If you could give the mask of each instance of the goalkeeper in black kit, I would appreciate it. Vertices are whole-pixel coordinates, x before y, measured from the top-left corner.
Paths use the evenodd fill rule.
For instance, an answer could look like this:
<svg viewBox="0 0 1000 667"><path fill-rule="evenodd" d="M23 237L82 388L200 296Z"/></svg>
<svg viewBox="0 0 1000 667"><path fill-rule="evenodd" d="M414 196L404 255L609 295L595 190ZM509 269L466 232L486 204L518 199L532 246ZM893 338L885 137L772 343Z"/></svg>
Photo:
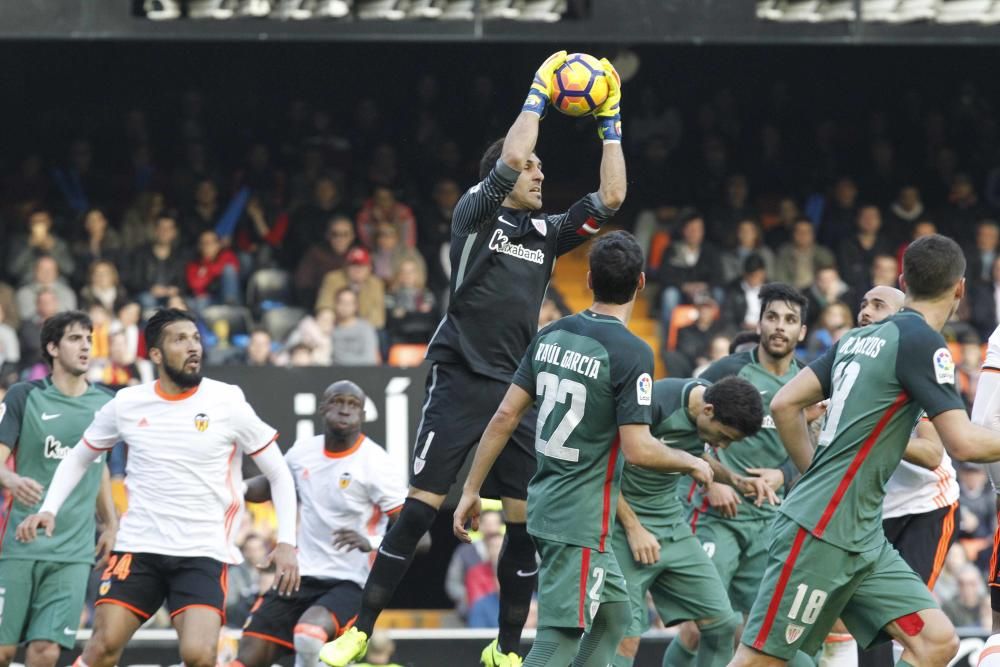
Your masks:
<svg viewBox="0 0 1000 667"><path fill-rule="evenodd" d="M364 589L362 604L354 628L323 648L319 658L330 667L342 667L363 656L377 616L388 604L411 563L418 540L430 528L459 470L501 402L519 362L537 329L538 313L557 258L592 238L623 203L626 189L625 163L621 146L620 79L609 61L601 60L609 86L609 97L594 113L603 145L599 190L583 197L563 213L552 215L542 213L543 162L534 151L541 119L551 101L553 72L567 60L565 50L548 57L537 71L522 110L504 138L488 146L480 165L481 180L464 194L453 212L451 254L452 269L449 308L433 336L426 355L433 363L426 383L426 396L414 449L409 495L396 522L385 536ZM500 588L499 635L481 654L485 667L519 667L522 663L518 650L537 574L535 548L525 528L527 485L535 470L535 412L531 410L518 427L484 487L484 496L501 498L507 528L497 572Z"/></svg>

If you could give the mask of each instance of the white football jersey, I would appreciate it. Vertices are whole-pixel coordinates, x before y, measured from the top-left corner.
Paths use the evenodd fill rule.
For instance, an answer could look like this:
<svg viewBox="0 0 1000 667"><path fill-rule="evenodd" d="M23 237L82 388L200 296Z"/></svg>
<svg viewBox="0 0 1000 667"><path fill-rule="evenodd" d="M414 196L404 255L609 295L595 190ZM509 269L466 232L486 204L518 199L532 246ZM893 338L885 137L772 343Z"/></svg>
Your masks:
<svg viewBox="0 0 1000 667"><path fill-rule="evenodd" d="M946 451L941 462L937 469L931 470L902 460L886 484L886 493L883 505L883 518L887 519L910 515L921 514L952 505L958 501L960 491L954 467Z"/></svg>
<svg viewBox="0 0 1000 667"><path fill-rule="evenodd" d="M332 542L334 531L349 528L365 536L380 536L384 533L389 515L399 511L407 496L407 484L383 448L362 434L351 448L335 455L325 451L323 434L297 440L284 456L293 474L300 503L300 518L297 538L300 572L304 576L351 581L363 586L370 571L369 554L358 550L343 551L335 549Z"/></svg>
<svg viewBox="0 0 1000 667"><path fill-rule="evenodd" d="M989 337L986 356L979 379L970 419L975 423L994 430L1000 430L1000 326ZM986 466L994 487L1000 495L1000 463L994 461ZM1000 534L1000 526L997 533Z"/></svg>
<svg viewBox="0 0 1000 667"><path fill-rule="evenodd" d="M277 432L258 417L239 387L205 378L195 389L175 396L162 393L157 382L124 388L99 411L84 434L82 443L96 450L107 450L120 440L127 444L126 485L129 510L122 516L115 550L179 556L204 556L235 565L244 559L233 541L242 520L244 509L241 464L244 452L252 456L276 442Z"/></svg>

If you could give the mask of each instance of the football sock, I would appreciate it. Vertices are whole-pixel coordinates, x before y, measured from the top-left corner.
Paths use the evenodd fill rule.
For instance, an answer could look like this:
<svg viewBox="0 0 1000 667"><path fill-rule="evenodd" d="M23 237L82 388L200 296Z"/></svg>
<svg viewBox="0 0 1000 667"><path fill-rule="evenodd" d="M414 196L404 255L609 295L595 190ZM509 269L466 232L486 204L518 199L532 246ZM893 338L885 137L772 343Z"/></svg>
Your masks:
<svg viewBox="0 0 1000 667"><path fill-rule="evenodd" d="M820 662L821 667L858 667L859 663L857 643L851 635L840 633L829 633L825 639L821 653ZM888 661L880 663L880 667L885 667L889 662Z"/></svg>
<svg viewBox="0 0 1000 667"><path fill-rule="evenodd" d="M316 667L319 657L320 650L329 638L325 629L317 625L301 623L294 626L293 642L295 649L295 667Z"/></svg>
<svg viewBox="0 0 1000 667"><path fill-rule="evenodd" d="M1000 667L1000 634L993 634L987 640L979 655L977 667Z"/></svg>
<svg viewBox="0 0 1000 667"><path fill-rule="evenodd" d="M796 652L788 664L788 667L816 667L817 663L810 655L800 650Z"/></svg>
<svg viewBox="0 0 1000 667"><path fill-rule="evenodd" d="M628 602L607 602L601 603L597 613L593 619L590 631L584 634L579 643L579 651L572 663L573 667L606 667L613 660L618 646L625 633L631 617L631 610Z"/></svg>
<svg viewBox="0 0 1000 667"><path fill-rule="evenodd" d="M381 612L391 601L397 587L411 564L418 542L431 526L437 514L437 510L429 505L415 498L407 498L398 518L383 539L363 591L361 608L355 626L370 638L376 620Z"/></svg>
<svg viewBox="0 0 1000 667"><path fill-rule="evenodd" d="M683 644L678 635L671 640L664 654L662 663L663 667L693 667L696 657L696 651L691 649Z"/></svg>
<svg viewBox="0 0 1000 667"><path fill-rule="evenodd" d="M523 667L549 667L553 665L569 665L576 655L579 645L580 634L578 629L568 628L539 627L531 649L524 661Z"/></svg>
<svg viewBox="0 0 1000 667"><path fill-rule="evenodd" d="M733 657L734 641L734 634L743 617L733 611L727 616L699 626L701 637L694 663L695 667L725 667Z"/></svg>
<svg viewBox="0 0 1000 667"><path fill-rule="evenodd" d="M506 525L506 532L497 567L497 575L499 586L498 644L500 652L506 655L511 652L520 653L520 644L521 634L529 613L531 600L537 578L538 567L535 545L527 532L525 523L508 523Z"/></svg>

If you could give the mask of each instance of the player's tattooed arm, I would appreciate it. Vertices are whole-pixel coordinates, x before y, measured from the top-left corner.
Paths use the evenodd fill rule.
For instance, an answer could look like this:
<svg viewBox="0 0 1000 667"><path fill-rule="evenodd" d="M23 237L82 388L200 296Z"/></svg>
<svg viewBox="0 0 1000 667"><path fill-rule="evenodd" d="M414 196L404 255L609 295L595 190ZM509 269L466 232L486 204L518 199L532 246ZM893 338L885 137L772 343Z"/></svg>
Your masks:
<svg viewBox="0 0 1000 667"><path fill-rule="evenodd" d="M244 500L247 502L257 503L271 501L271 487L265 475L258 475L245 481Z"/></svg>
<svg viewBox="0 0 1000 667"><path fill-rule="evenodd" d="M642 525L638 517L625 499L620 493L617 508L617 519L625 531L631 554L635 561L645 565L654 565L659 561L660 553L660 546L656 537Z"/></svg>
<svg viewBox="0 0 1000 667"><path fill-rule="evenodd" d="M943 460L944 448L940 438L930 422L922 419L917 425L915 435L909 441L903 455L904 460L927 469L933 470L940 466Z"/></svg>

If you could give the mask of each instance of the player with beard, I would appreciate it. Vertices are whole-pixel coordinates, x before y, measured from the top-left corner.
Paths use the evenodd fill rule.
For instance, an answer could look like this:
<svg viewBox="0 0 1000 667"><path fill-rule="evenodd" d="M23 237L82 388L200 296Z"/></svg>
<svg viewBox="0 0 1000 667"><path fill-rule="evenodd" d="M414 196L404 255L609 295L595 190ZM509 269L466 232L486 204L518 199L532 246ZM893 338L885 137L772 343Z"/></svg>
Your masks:
<svg viewBox="0 0 1000 667"><path fill-rule="evenodd" d="M20 642L28 641L25 662L29 667L55 667L61 648L73 648L95 554L95 497L103 529L96 550L103 563L115 541L117 518L111 497L110 476L102 458L90 468L72 495L66 514L67 529L58 536L29 545L14 540L15 527L38 505L61 460L71 451L69 445L77 442L99 408L112 399L112 393L85 381L91 358L92 321L84 312L72 311L55 314L44 322L40 336L42 354L52 370L47 378L13 385L0 406L0 485L10 492L1 534L3 548L0 554L0 665L9 666ZM13 456L14 468L3 465Z"/></svg>
<svg viewBox="0 0 1000 667"><path fill-rule="evenodd" d="M366 394L355 383L344 380L331 384L324 393L320 409L326 432L296 441L284 456L294 477L301 506L298 539L302 587L291 596L283 596L274 591L267 592L255 604L240 641L238 659L229 667L269 667L289 651L295 650L295 667L315 667L322 644L349 628L360 607L362 588L370 570L369 552L378 547L388 524L394 521L406 498L407 488L403 475L397 475L386 451L360 431L365 419ZM259 476L247 481L246 501L263 502L272 498L266 477Z"/></svg>
<svg viewBox="0 0 1000 667"><path fill-rule="evenodd" d="M291 595L299 586L295 533L296 511L294 482L277 445L277 432L259 419L238 387L201 377L202 345L193 317L182 310L159 310L146 325L145 337L159 380L123 389L99 410L80 441L58 467L39 512L26 518L17 529L17 539L28 543L37 538L40 529L49 537L74 528L60 511L93 462L122 440L129 444L126 479L130 510L122 517L115 548L101 577L92 636L74 665L78 667L114 667L133 633L166 602L179 642L180 657L187 667L215 667L219 632L223 621L228 566L243 560L233 540L243 514L241 463L243 454L251 455L268 480L278 519L278 545L268 557L276 566L275 586L282 594Z"/></svg>
<svg viewBox="0 0 1000 667"><path fill-rule="evenodd" d="M738 474L764 477L780 498L795 471L778 436L769 408L770 400L784 384L793 378L804 366L794 356L796 346L805 338L808 301L799 291L784 283L769 283L760 289L759 342L752 349L730 355L710 365L700 377L710 382L716 382L729 375L747 379L760 392L765 410L762 427L758 432L715 452L724 465ZM753 602L766 564L770 524L777 509L777 504L745 503L731 486L714 482L704 490L692 488L692 510L688 519L691 527L718 571L735 610L744 614L748 612ZM683 625L677 641L671 642L667 656L670 665L693 664L699 639L696 624L688 622Z"/></svg>

